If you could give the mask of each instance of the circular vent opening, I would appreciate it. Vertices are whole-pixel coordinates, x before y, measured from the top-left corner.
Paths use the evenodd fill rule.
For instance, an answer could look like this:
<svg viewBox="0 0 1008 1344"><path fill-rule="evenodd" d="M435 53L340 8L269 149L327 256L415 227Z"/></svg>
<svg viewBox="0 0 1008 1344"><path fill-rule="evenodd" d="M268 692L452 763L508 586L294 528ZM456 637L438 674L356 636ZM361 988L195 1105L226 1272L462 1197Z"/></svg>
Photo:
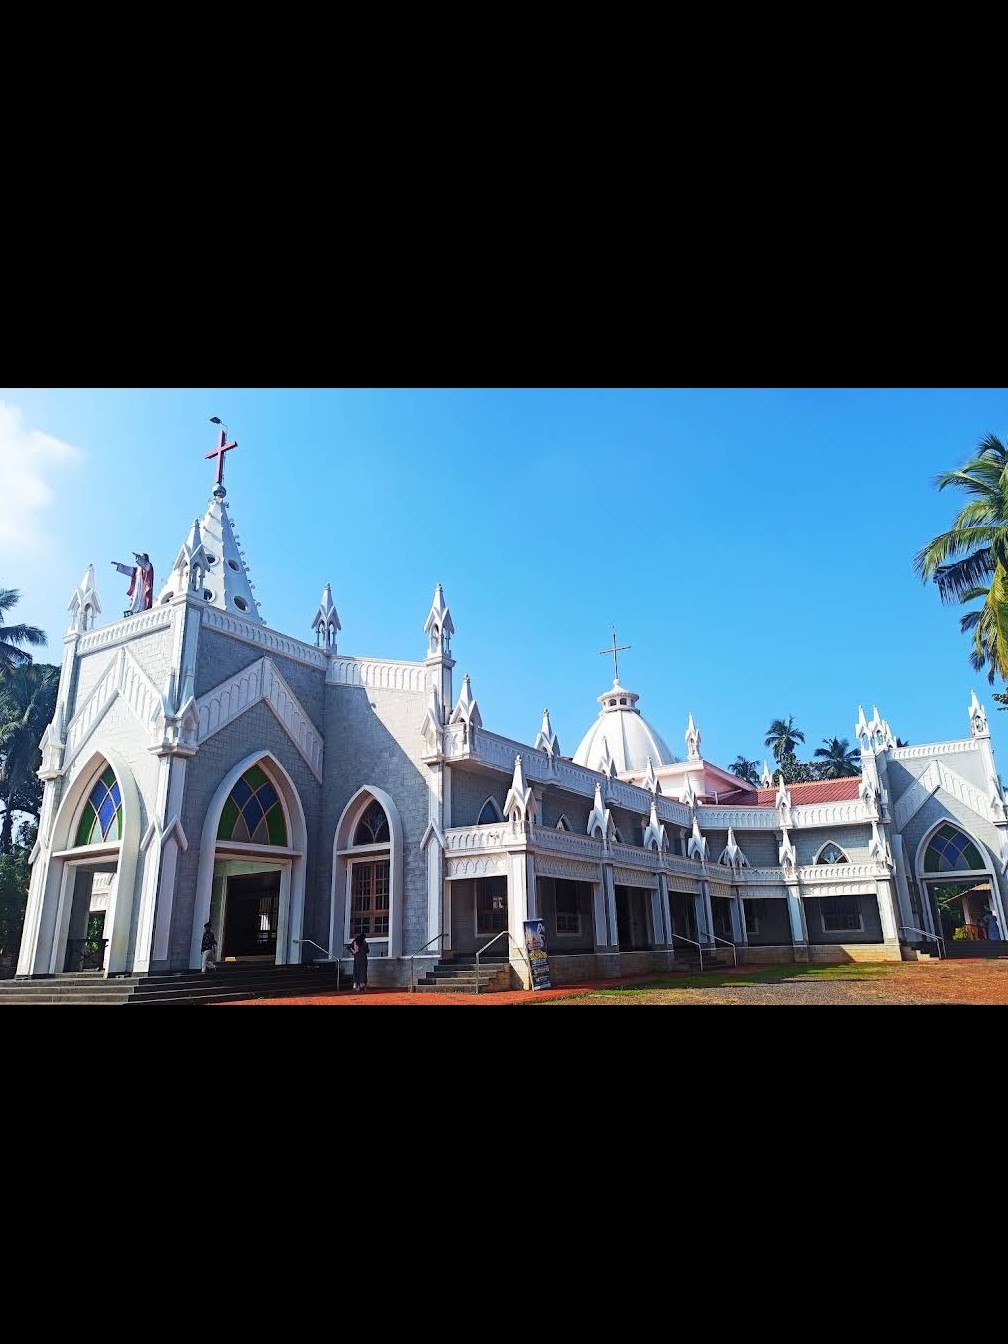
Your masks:
<svg viewBox="0 0 1008 1344"><path fill-rule="evenodd" d="M238 562L233 559L229 559L227 562L229 567L234 571L238 571L240 568Z"/></svg>
<svg viewBox="0 0 1008 1344"><path fill-rule="evenodd" d="M248 603L241 597L239 596L234 598L234 604L240 611L244 612L248 610Z"/></svg>
<svg viewBox="0 0 1008 1344"><path fill-rule="evenodd" d="M213 591L207 588L203 589L203 599L206 601L212 601L214 596Z"/></svg>
<svg viewBox="0 0 1008 1344"><path fill-rule="evenodd" d="M207 563L212 566L217 562L217 557L209 552L207 554Z"/></svg>

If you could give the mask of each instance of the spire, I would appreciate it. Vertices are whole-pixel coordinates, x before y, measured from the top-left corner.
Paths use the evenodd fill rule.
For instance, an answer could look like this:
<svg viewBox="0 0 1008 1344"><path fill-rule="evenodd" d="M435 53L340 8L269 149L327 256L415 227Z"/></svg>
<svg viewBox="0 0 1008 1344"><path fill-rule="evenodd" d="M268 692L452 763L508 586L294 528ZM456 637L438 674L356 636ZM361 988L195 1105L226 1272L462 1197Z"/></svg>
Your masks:
<svg viewBox="0 0 1008 1344"><path fill-rule="evenodd" d="M424 631L428 636L429 642L428 657L450 656L450 637L455 632L450 612L445 602L442 586L439 582L436 587L431 607L424 626Z"/></svg>
<svg viewBox="0 0 1008 1344"><path fill-rule="evenodd" d="M706 864L708 851L708 843L705 837L701 833L696 816L693 816L692 833L687 845L687 858L696 857L701 863Z"/></svg>
<svg viewBox="0 0 1008 1344"><path fill-rule="evenodd" d="M89 564L72 596L68 607L71 617L69 629L83 632L93 627L95 617L102 611L96 590L93 564Z"/></svg>
<svg viewBox="0 0 1008 1344"><path fill-rule="evenodd" d="M644 828L643 841L643 846L646 851L652 846L660 853L664 852L669 847L664 825L658 819L656 809L656 799L652 798L649 818Z"/></svg>
<svg viewBox="0 0 1008 1344"><path fill-rule="evenodd" d="M972 737L989 737L989 728L985 710L976 697L975 691L971 691L971 700L969 708L970 728Z"/></svg>
<svg viewBox="0 0 1008 1344"><path fill-rule="evenodd" d="M221 443L216 451L204 456L218 458L217 482L203 518L195 521L177 556L173 567L157 599L158 603L166 602L188 591L200 596L207 605L249 622L265 625L246 568L243 553L231 521L222 481L224 453L238 444L226 444L226 425L221 431Z"/></svg>
<svg viewBox="0 0 1008 1344"><path fill-rule="evenodd" d="M773 787L773 779L765 759L760 783L762 788L769 789Z"/></svg>
<svg viewBox="0 0 1008 1344"><path fill-rule="evenodd" d="M695 725L692 713L690 711L686 731L684 738L687 746L689 759L700 759L700 754L699 750L700 744L700 735Z"/></svg>
<svg viewBox="0 0 1008 1344"><path fill-rule="evenodd" d="M459 723L463 724L463 745L472 746L472 728L480 727L482 722L477 702L472 695L469 675L465 674L458 701L449 718L449 724L453 725Z"/></svg>
<svg viewBox="0 0 1008 1344"><path fill-rule="evenodd" d="M650 755L647 756L647 767L644 776L642 780L641 787L648 789L651 793L657 796L662 793L662 789L660 781L655 773L653 762Z"/></svg>
<svg viewBox="0 0 1008 1344"><path fill-rule="evenodd" d="M735 870L750 866L748 860L736 841L732 827L729 825L726 846L719 859L719 863Z"/></svg>
<svg viewBox="0 0 1008 1344"><path fill-rule="evenodd" d="M527 785L524 777L521 754L516 754L512 782L504 804L504 815L514 826L524 828L530 823L535 821L535 802L532 789Z"/></svg>
<svg viewBox="0 0 1008 1344"><path fill-rule="evenodd" d="M551 726L548 707L543 712L542 725L533 743L534 748L543 750L551 761L560 755L560 746Z"/></svg>
<svg viewBox="0 0 1008 1344"><path fill-rule="evenodd" d="M322 647L332 654L337 653L336 636L341 627L337 612L332 600L330 583L326 582L322 592L320 603L311 626L316 635L316 644Z"/></svg>
<svg viewBox="0 0 1008 1344"><path fill-rule="evenodd" d="M779 866L786 872L793 872L797 867L797 859L796 852L789 836L787 824L782 822L781 830L782 834L782 840L779 850Z"/></svg>

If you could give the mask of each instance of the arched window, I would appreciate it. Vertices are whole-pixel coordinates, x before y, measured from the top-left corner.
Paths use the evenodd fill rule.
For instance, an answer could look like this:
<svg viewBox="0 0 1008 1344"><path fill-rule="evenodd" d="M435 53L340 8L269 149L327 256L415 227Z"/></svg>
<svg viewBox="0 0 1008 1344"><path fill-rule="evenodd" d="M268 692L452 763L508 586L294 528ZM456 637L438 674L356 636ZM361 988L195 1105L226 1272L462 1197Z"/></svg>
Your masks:
<svg viewBox="0 0 1008 1344"><path fill-rule="evenodd" d="M93 787L84 806L76 833L75 845L79 847L120 841L122 834L122 806L119 786L111 766L107 766Z"/></svg>
<svg viewBox="0 0 1008 1344"><path fill-rule="evenodd" d="M503 821L503 815L501 810L495 799L489 796L484 803L479 814L477 825L489 824Z"/></svg>
<svg viewBox="0 0 1008 1344"><path fill-rule="evenodd" d="M359 846L389 842L390 835L387 817L381 805L375 800L368 807L361 818L355 830L353 841L354 846Z"/></svg>
<svg viewBox="0 0 1008 1344"><path fill-rule="evenodd" d="M932 837L925 852L923 865L925 873L938 873L985 870L985 865L977 847L968 837L949 823L943 823Z"/></svg>
<svg viewBox="0 0 1008 1344"><path fill-rule="evenodd" d="M385 938L389 932L390 886L390 829L387 815L379 802L373 798L363 812L354 830L353 847L367 850L358 857L350 857L349 899L350 905L348 927L350 937L362 933L367 937ZM375 852L374 845L384 847Z"/></svg>
<svg viewBox="0 0 1008 1344"><path fill-rule="evenodd" d="M820 851L815 860L815 864L841 864L849 861L847 856L843 850L833 842L827 842Z"/></svg>
<svg viewBox="0 0 1008 1344"><path fill-rule="evenodd" d="M287 847L288 842L286 820L281 802L274 786L260 766L251 766L233 787L222 811L217 834L217 840Z"/></svg>
<svg viewBox="0 0 1008 1344"><path fill-rule="evenodd" d="M563 831L570 832L571 828L570 824L566 815L561 815L556 825L556 829Z"/></svg>

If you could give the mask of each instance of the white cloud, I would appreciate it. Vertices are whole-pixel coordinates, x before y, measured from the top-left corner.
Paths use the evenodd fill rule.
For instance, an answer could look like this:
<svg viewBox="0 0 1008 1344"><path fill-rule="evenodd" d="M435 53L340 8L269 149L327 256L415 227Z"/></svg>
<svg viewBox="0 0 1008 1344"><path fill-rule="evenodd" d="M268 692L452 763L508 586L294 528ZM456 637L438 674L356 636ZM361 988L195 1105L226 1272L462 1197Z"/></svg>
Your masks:
<svg viewBox="0 0 1008 1344"><path fill-rule="evenodd" d="M85 455L83 451L46 433L25 426L21 409L0 400L0 547L0 561L42 555L49 543L44 513L54 504L54 492L49 482L64 467L84 461Z"/></svg>

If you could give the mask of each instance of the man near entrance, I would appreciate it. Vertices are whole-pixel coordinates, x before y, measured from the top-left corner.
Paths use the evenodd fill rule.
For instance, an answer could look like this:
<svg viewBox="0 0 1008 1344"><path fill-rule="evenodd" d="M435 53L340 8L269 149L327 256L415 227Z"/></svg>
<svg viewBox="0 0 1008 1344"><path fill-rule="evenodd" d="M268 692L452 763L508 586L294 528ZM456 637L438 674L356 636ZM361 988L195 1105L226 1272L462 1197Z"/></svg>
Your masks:
<svg viewBox="0 0 1008 1344"><path fill-rule="evenodd" d="M208 920L205 924L201 942L201 968L203 973L207 972L208 968L216 969L217 963L215 956L217 941L210 921Z"/></svg>

